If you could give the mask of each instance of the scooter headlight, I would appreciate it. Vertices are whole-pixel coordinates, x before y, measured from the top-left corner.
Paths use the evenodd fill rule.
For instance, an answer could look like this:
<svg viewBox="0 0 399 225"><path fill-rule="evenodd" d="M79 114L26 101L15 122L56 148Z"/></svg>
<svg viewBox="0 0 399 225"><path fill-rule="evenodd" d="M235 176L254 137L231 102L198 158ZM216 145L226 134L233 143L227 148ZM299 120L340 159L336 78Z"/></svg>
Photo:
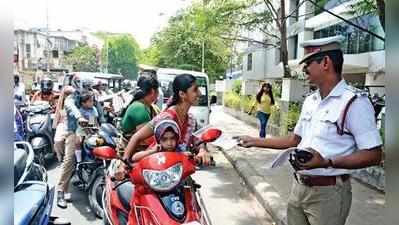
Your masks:
<svg viewBox="0 0 399 225"><path fill-rule="evenodd" d="M153 189L157 191L168 191L174 188L180 181L182 176L183 170L182 164L180 163L162 171L148 170L143 170L143 176L146 183Z"/></svg>

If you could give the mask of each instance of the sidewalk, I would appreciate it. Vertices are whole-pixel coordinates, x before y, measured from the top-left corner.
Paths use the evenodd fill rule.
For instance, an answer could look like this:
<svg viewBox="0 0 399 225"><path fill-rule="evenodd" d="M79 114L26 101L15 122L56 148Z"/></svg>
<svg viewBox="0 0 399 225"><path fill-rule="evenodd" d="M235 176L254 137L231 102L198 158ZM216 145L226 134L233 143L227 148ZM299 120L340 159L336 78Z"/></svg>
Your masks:
<svg viewBox="0 0 399 225"><path fill-rule="evenodd" d="M266 165L272 161L279 152L278 150L271 150L252 148L248 149L237 147L229 150L220 149L234 166L239 174L254 193L258 200L266 210L270 213L277 224L282 225L286 225L286 213L287 203L293 177L292 175L293 171L288 164L281 168L271 170L266 169ZM383 193L373 190L358 182L352 179L352 189L353 195L351 211L346 224L349 225L373 225L377 224L381 225L384 217L385 203L385 197ZM223 108L219 107L215 107L212 112L211 117L211 123L215 126L222 129L225 134L230 136L239 135L246 135L257 136L259 131L255 128L246 124L223 112Z"/></svg>

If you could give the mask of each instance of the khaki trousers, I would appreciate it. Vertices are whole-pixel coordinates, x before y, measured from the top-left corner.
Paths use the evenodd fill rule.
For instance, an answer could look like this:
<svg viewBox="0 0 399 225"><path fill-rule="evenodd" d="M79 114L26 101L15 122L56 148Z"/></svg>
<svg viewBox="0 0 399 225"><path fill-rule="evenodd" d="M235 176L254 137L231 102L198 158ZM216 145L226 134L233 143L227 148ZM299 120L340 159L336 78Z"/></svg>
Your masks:
<svg viewBox="0 0 399 225"><path fill-rule="evenodd" d="M65 141L58 141L54 143L54 150L55 150L58 161L61 162L63 157L65 145Z"/></svg>
<svg viewBox="0 0 399 225"><path fill-rule="evenodd" d="M315 186L311 187L300 184L294 179L288 203L287 218L288 225L344 225L349 214L352 200L352 196L350 179L344 182L339 178L337 178L337 184L330 186Z"/></svg>
<svg viewBox="0 0 399 225"><path fill-rule="evenodd" d="M69 182L73 174L75 167L75 161L76 137L75 133L69 132L66 137L65 146L65 153L61 168L62 169L60 178L59 180L57 189L60 191L68 192Z"/></svg>

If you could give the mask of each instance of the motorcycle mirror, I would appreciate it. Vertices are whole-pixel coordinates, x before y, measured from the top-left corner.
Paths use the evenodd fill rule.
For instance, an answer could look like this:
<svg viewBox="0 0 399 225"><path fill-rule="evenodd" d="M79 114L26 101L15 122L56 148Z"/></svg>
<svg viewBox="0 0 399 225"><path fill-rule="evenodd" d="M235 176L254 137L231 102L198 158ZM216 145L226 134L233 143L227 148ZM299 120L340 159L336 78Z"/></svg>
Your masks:
<svg viewBox="0 0 399 225"><path fill-rule="evenodd" d="M205 143L209 142L213 142L214 141L221 136L222 132L220 129L212 128L210 128L201 135L201 141L205 142Z"/></svg>
<svg viewBox="0 0 399 225"><path fill-rule="evenodd" d="M107 146L102 146L94 148L93 153L95 157L102 159L109 160L117 158L117 154L115 150L111 147Z"/></svg>

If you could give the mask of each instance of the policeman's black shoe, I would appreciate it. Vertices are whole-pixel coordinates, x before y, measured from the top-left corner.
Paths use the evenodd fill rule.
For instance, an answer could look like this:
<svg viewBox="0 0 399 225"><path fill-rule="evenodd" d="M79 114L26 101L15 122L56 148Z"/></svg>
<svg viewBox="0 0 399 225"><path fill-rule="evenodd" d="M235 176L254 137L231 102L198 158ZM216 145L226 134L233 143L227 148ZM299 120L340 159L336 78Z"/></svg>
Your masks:
<svg viewBox="0 0 399 225"><path fill-rule="evenodd" d="M62 191L58 191L57 194L57 205L59 208L66 209L67 207L67 203L64 197L64 192Z"/></svg>

